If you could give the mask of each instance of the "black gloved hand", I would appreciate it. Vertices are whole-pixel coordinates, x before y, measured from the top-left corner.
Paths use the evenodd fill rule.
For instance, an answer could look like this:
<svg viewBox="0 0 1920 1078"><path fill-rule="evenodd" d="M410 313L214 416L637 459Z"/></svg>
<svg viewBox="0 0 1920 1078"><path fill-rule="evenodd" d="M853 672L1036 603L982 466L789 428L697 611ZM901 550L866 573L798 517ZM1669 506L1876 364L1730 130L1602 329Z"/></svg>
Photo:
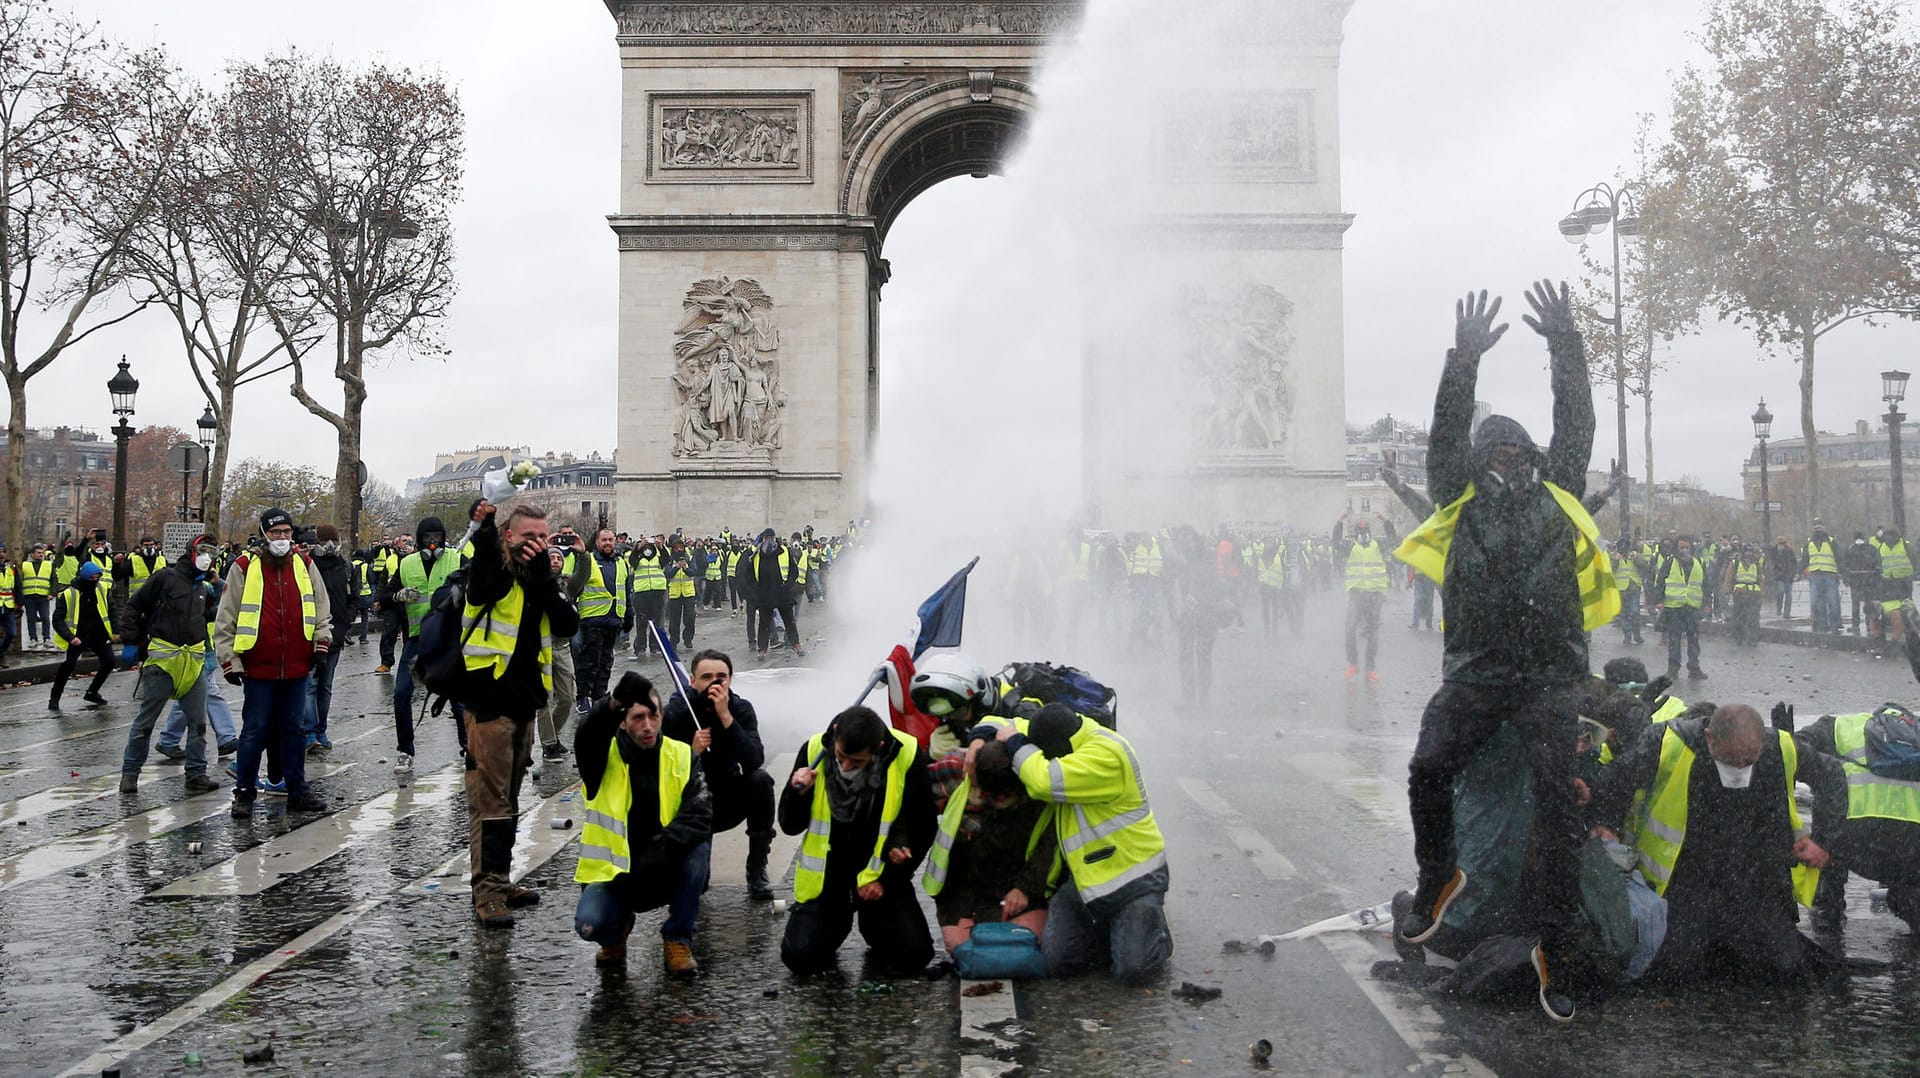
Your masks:
<svg viewBox="0 0 1920 1078"><path fill-rule="evenodd" d="M240 671L231 669L227 669L224 673L224 678L227 683L234 686L241 686L244 682L244 674Z"/></svg>
<svg viewBox="0 0 1920 1078"><path fill-rule="evenodd" d="M1673 684L1673 677L1663 674L1650 681L1642 690L1641 697L1643 701L1648 703L1656 712L1665 701L1665 695L1667 691Z"/></svg>
<svg viewBox="0 0 1920 1078"><path fill-rule="evenodd" d="M1771 711L1771 724L1773 729L1791 734L1795 730L1793 705L1783 702L1776 702Z"/></svg>

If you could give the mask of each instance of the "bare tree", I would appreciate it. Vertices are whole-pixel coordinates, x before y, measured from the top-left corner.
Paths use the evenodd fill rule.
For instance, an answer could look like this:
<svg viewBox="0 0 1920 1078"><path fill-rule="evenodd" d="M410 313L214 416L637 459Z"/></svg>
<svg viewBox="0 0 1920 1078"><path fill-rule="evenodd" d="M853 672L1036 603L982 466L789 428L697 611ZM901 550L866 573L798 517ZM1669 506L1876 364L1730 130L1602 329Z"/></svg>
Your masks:
<svg viewBox="0 0 1920 1078"><path fill-rule="evenodd" d="M153 208L167 160L177 151L186 115L168 63L158 50L131 54L106 42L93 26L79 24L54 11L42 0L8 0L0 6L0 371L10 399L6 472L7 539L17 550L26 516L27 384L90 334L129 318L152 301L149 296L97 314L101 301L121 282L122 260L132 233ZM49 312L45 326L26 333L34 312Z"/></svg>
<svg viewBox="0 0 1920 1078"><path fill-rule="evenodd" d="M1818 342L1851 321L1920 314L1920 267L1906 238L1920 235L1920 205L1916 205L1914 141L1920 130L1920 52L1895 0L1716 0L1701 37L1711 61L1707 71L1688 69L1675 83L1671 140L1660 152L1658 172L1671 193L1671 238L1690 247L1720 317L1749 327L1762 346L1787 345L1800 365L1800 421L1808 455L1806 516L1820 513L1818 440L1813 407Z"/></svg>
<svg viewBox="0 0 1920 1078"><path fill-rule="evenodd" d="M242 386L286 372L301 353L319 343L314 303L295 294L289 285L295 257L274 199L279 188L291 178L287 162L257 127L260 117L252 105L253 88L238 71L232 84L215 97L191 90L195 110L184 148L169 164L157 209L137 230L127 256L128 268L172 314L193 374L218 425L207 475L206 517L219 531L237 390ZM269 310L277 312L286 334L276 332Z"/></svg>
<svg viewBox="0 0 1920 1078"><path fill-rule="evenodd" d="M297 344L304 330L275 305L268 309L293 361L292 393L307 409L336 429L337 437L335 522L350 534L354 490L357 485L369 357L380 353L435 354L441 350L436 328L455 292L450 211L460 192L464 150L464 118L455 93L442 79L378 65L356 70L294 54L234 72L255 118L252 129L277 152L287 171L275 194L285 239L292 253L292 292L310 301L333 330L332 373L342 392L337 408L323 401L308 384L308 366Z"/></svg>

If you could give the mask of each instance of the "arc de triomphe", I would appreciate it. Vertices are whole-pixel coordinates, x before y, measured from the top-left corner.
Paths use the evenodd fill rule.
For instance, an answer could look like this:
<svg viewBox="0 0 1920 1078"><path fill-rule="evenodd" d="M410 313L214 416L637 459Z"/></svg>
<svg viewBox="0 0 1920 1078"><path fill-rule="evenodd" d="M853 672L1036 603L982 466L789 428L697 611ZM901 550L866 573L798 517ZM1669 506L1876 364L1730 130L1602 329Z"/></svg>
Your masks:
<svg viewBox="0 0 1920 1078"><path fill-rule="evenodd" d="M916 194L950 177L996 173L1037 103L1032 77L1050 41L1073 30L1085 0L606 0L616 22L624 94L620 212L609 219L619 243L618 493L621 519L640 529L836 526L862 514L877 407L877 304L889 271L881 253L889 225ZM1199 445L1177 470L1147 440L1118 441L1130 423L1087 422L1086 452L1124 463L1087 500L1114 525L1279 519L1272 507L1317 526L1345 501L1341 249L1337 80L1341 22L1352 0L1270 0L1287 11L1285 88L1209 105L1205 117L1165 117L1190 139L1210 131L1228 146L1185 146L1182 211L1141 231L1155 263L1184 262L1231 286L1179 299L1210 327L1178 361L1195 392L1187 419L1166 420L1164 394L1102 382L1089 362L1085 409L1138 415ZM1235 132L1264 132L1251 148Z"/></svg>

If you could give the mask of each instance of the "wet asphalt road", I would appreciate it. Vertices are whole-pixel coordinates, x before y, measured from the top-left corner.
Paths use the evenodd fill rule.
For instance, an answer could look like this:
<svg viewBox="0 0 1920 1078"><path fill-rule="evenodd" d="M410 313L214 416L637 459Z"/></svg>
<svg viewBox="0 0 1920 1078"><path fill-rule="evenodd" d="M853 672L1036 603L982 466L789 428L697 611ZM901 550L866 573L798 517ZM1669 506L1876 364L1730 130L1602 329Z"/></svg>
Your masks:
<svg viewBox="0 0 1920 1078"><path fill-rule="evenodd" d="M577 815L571 766L548 767L523 798L526 881L548 895L508 933L475 929L463 890L465 820L450 720L428 720L413 786L396 792L386 677L374 674L371 649L350 649L341 664L330 757L311 757L334 814L288 821L271 800L250 824L228 820L223 793L183 801L177 766L150 763L137 797L110 792L132 707L130 676L112 678L107 709L45 713L45 686L0 691L0 1046L0 1074L99 1073L110 1062L127 1074L961 1074L963 1053L997 1054L1035 1074L1240 1074L1252 1071L1245 1046L1262 1037L1274 1043L1273 1072L1292 1074L1607 1074L1641 1070L1653 1058L1669 1073L1899 1074L1920 1066L1919 956L1899 922L1867 912L1866 884L1856 879L1845 950L1893 965L1826 991L1713 990L1628 996L1585 1010L1572 1029L1551 1028L1534 1008L1432 1003L1411 990L1367 979L1368 964L1391 953L1380 936L1283 943L1273 954L1229 953L1222 946L1381 901L1411 881L1403 774L1422 704L1437 684L1438 636L1404 630L1408 599L1397 591L1388 603L1379 686L1343 682L1339 596L1316 598L1305 634L1268 643L1249 604L1249 627L1220 635L1211 708L1178 699L1167 647L1128 644L1124 617L1090 618L1075 643L993 649L975 642L1007 637L983 598L969 612L969 646L988 662L1048 657L1085 665L1121 690L1121 727L1142 751L1155 810L1171 846L1176 957L1165 984L1130 991L1097 978L1020 986L1015 998L960 1002L957 981L893 981L887 994L866 993L857 933L834 974L799 981L778 964L779 913L745 899L739 834L721 838L695 949L703 974L688 984L660 976L656 914L641 918L627 975L601 975L571 930L573 834L549 829L548 817ZM1918 696L1903 663L1773 646L1743 652L1709 639L1707 697L1765 704L1787 698L1806 717ZM757 704L778 778L799 743L843 703L858 676L797 669L782 659L742 664L738 690ZM740 620L705 618L698 644L745 650ZM1017 1001L1019 1017L995 1026L1002 1048L960 1032ZM1190 1004L1168 994L1183 980L1221 987L1220 999ZM269 1042L273 1061L244 1065L242 1052ZM1603 631L1594 665L1625 650ZM1635 650L1658 667L1653 643Z"/></svg>

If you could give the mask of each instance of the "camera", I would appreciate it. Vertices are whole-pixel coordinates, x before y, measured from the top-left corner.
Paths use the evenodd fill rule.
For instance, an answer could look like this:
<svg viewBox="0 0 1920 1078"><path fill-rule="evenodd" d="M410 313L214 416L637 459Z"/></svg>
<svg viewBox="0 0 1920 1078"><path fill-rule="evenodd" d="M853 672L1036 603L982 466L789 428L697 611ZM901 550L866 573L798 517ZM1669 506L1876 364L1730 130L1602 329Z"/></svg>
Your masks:
<svg viewBox="0 0 1920 1078"><path fill-rule="evenodd" d="M563 548L571 548L574 544L576 536L571 534L561 534L556 537L555 544Z"/></svg>

